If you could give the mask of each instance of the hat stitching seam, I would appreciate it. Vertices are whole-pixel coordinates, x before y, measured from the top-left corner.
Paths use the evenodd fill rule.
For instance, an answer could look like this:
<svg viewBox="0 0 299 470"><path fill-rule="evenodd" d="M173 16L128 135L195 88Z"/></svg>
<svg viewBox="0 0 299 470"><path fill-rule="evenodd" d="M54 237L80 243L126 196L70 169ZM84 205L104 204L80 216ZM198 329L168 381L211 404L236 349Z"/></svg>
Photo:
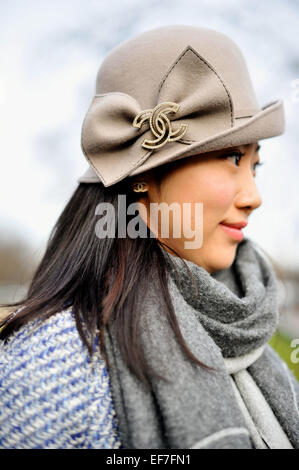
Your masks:
<svg viewBox="0 0 299 470"><path fill-rule="evenodd" d="M192 47L192 46L188 45L183 53L178 58L167 73L163 80L162 81L159 87L158 93L160 93L162 87L165 81L174 68L176 64L180 61L189 50L195 55L210 68L211 71L215 74L222 84L225 90L229 100L230 110L231 123L231 127L233 127L232 105L231 97L229 92L226 86L221 78L209 63L196 52Z"/></svg>
<svg viewBox="0 0 299 470"><path fill-rule="evenodd" d="M264 116L267 114L268 115L276 111L278 107L279 106L276 106L270 110L269 110L266 109L261 111L265 111ZM230 135L231 135L237 132L241 129L242 129L242 125L238 127L237 127L231 131ZM250 122L254 123L257 119L257 116L259 115L256 115L250 118L253 120ZM209 141L211 141L216 137L212 136L213 137L209 138L205 144L209 143ZM217 137L218 139L223 137L223 133ZM248 122L247 122L243 124L245 125L243 126L248 126ZM278 102L277 104L281 104L280 105L282 104ZM227 129L226 131L223 132L227 132ZM217 142L217 139L216 140Z"/></svg>
<svg viewBox="0 0 299 470"><path fill-rule="evenodd" d="M176 142L185 143L187 144L197 142L196 140L186 139L180 139Z"/></svg>

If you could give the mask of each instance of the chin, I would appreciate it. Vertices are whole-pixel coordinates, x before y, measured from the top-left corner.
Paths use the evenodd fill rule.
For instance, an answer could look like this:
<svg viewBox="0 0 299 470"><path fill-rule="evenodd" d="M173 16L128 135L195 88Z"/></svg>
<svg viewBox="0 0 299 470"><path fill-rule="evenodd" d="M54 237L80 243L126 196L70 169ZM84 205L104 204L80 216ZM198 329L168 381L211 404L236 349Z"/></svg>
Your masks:
<svg viewBox="0 0 299 470"><path fill-rule="evenodd" d="M233 263L235 258L236 250L235 248L232 253L232 250L230 250L226 253L219 253L216 259L214 260L210 260L207 271L211 273L213 273L222 270L228 269Z"/></svg>

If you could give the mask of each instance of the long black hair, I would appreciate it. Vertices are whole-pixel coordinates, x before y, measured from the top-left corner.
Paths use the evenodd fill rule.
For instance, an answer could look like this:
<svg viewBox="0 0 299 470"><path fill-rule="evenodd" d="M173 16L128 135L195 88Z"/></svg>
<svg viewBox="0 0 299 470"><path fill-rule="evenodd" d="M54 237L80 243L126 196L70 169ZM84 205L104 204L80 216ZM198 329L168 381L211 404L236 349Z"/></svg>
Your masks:
<svg viewBox="0 0 299 470"><path fill-rule="evenodd" d="M117 339L123 356L128 368L147 386L149 371L161 378L148 365L139 342L138 326L141 310L139 306L144 292L149 288L148 284L152 278L158 279L157 295L161 295L166 307L165 312L183 350L190 359L200 366L210 370L216 370L198 360L188 348L181 333L167 287L166 262L162 252L164 244L149 233L150 229L146 226L148 237L100 238L95 235L95 207L102 202L112 204L117 215L119 208L118 195L126 195L126 207L137 200L137 193L133 192L128 178L110 187L104 187L102 183L80 183L70 198L51 232L44 255L37 268L25 297L17 302L1 305L7 307L22 307L7 316L0 337L5 339L20 326L36 318L45 319L64 309L66 305L71 305L80 337L92 356L93 344L98 330L98 345L103 356L109 365L104 343L104 328L109 320L116 323ZM163 177L160 170L157 178ZM117 217L115 229L117 234ZM140 224L144 223L140 216ZM168 247L173 252L179 256L175 251Z"/></svg>

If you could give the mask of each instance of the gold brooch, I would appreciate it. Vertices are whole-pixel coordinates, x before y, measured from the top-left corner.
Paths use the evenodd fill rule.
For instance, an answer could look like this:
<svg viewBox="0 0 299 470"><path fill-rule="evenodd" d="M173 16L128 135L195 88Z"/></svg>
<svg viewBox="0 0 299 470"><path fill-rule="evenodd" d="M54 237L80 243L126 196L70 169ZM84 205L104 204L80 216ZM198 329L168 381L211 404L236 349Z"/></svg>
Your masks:
<svg viewBox="0 0 299 470"><path fill-rule="evenodd" d="M168 142L177 140L183 137L186 132L188 125L186 124L181 124L180 128L173 132L171 128L171 122L167 116L170 113L176 113L179 109L180 106L176 103L172 102L164 102L159 104L154 108L145 110L136 115L133 122L133 127L141 128L142 124L148 119L152 133L158 138L154 140L145 139L142 144L142 147L150 149L154 149L162 147Z"/></svg>

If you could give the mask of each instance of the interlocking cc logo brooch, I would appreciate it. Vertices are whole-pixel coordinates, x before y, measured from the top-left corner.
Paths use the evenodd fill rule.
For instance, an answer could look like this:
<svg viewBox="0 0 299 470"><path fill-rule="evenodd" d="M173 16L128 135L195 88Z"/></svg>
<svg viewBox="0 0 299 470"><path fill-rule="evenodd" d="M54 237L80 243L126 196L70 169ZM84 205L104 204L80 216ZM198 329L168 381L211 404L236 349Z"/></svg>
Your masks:
<svg viewBox="0 0 299 470"><path fill-rule="evenodd" d="M142 147L150 149L154 149L162 147L168 142L177 140L183 137L187 130L188 124L181 124L178 130L172 132L171 122L167 116L170 113L176 113L180 107L176 102L164 102L157 105L156 108L144 110L137 114L133 122L134 127L140 128L146 120L149 120L150 129L157 139L153 140L145 139L142 144Z"/></svg>

